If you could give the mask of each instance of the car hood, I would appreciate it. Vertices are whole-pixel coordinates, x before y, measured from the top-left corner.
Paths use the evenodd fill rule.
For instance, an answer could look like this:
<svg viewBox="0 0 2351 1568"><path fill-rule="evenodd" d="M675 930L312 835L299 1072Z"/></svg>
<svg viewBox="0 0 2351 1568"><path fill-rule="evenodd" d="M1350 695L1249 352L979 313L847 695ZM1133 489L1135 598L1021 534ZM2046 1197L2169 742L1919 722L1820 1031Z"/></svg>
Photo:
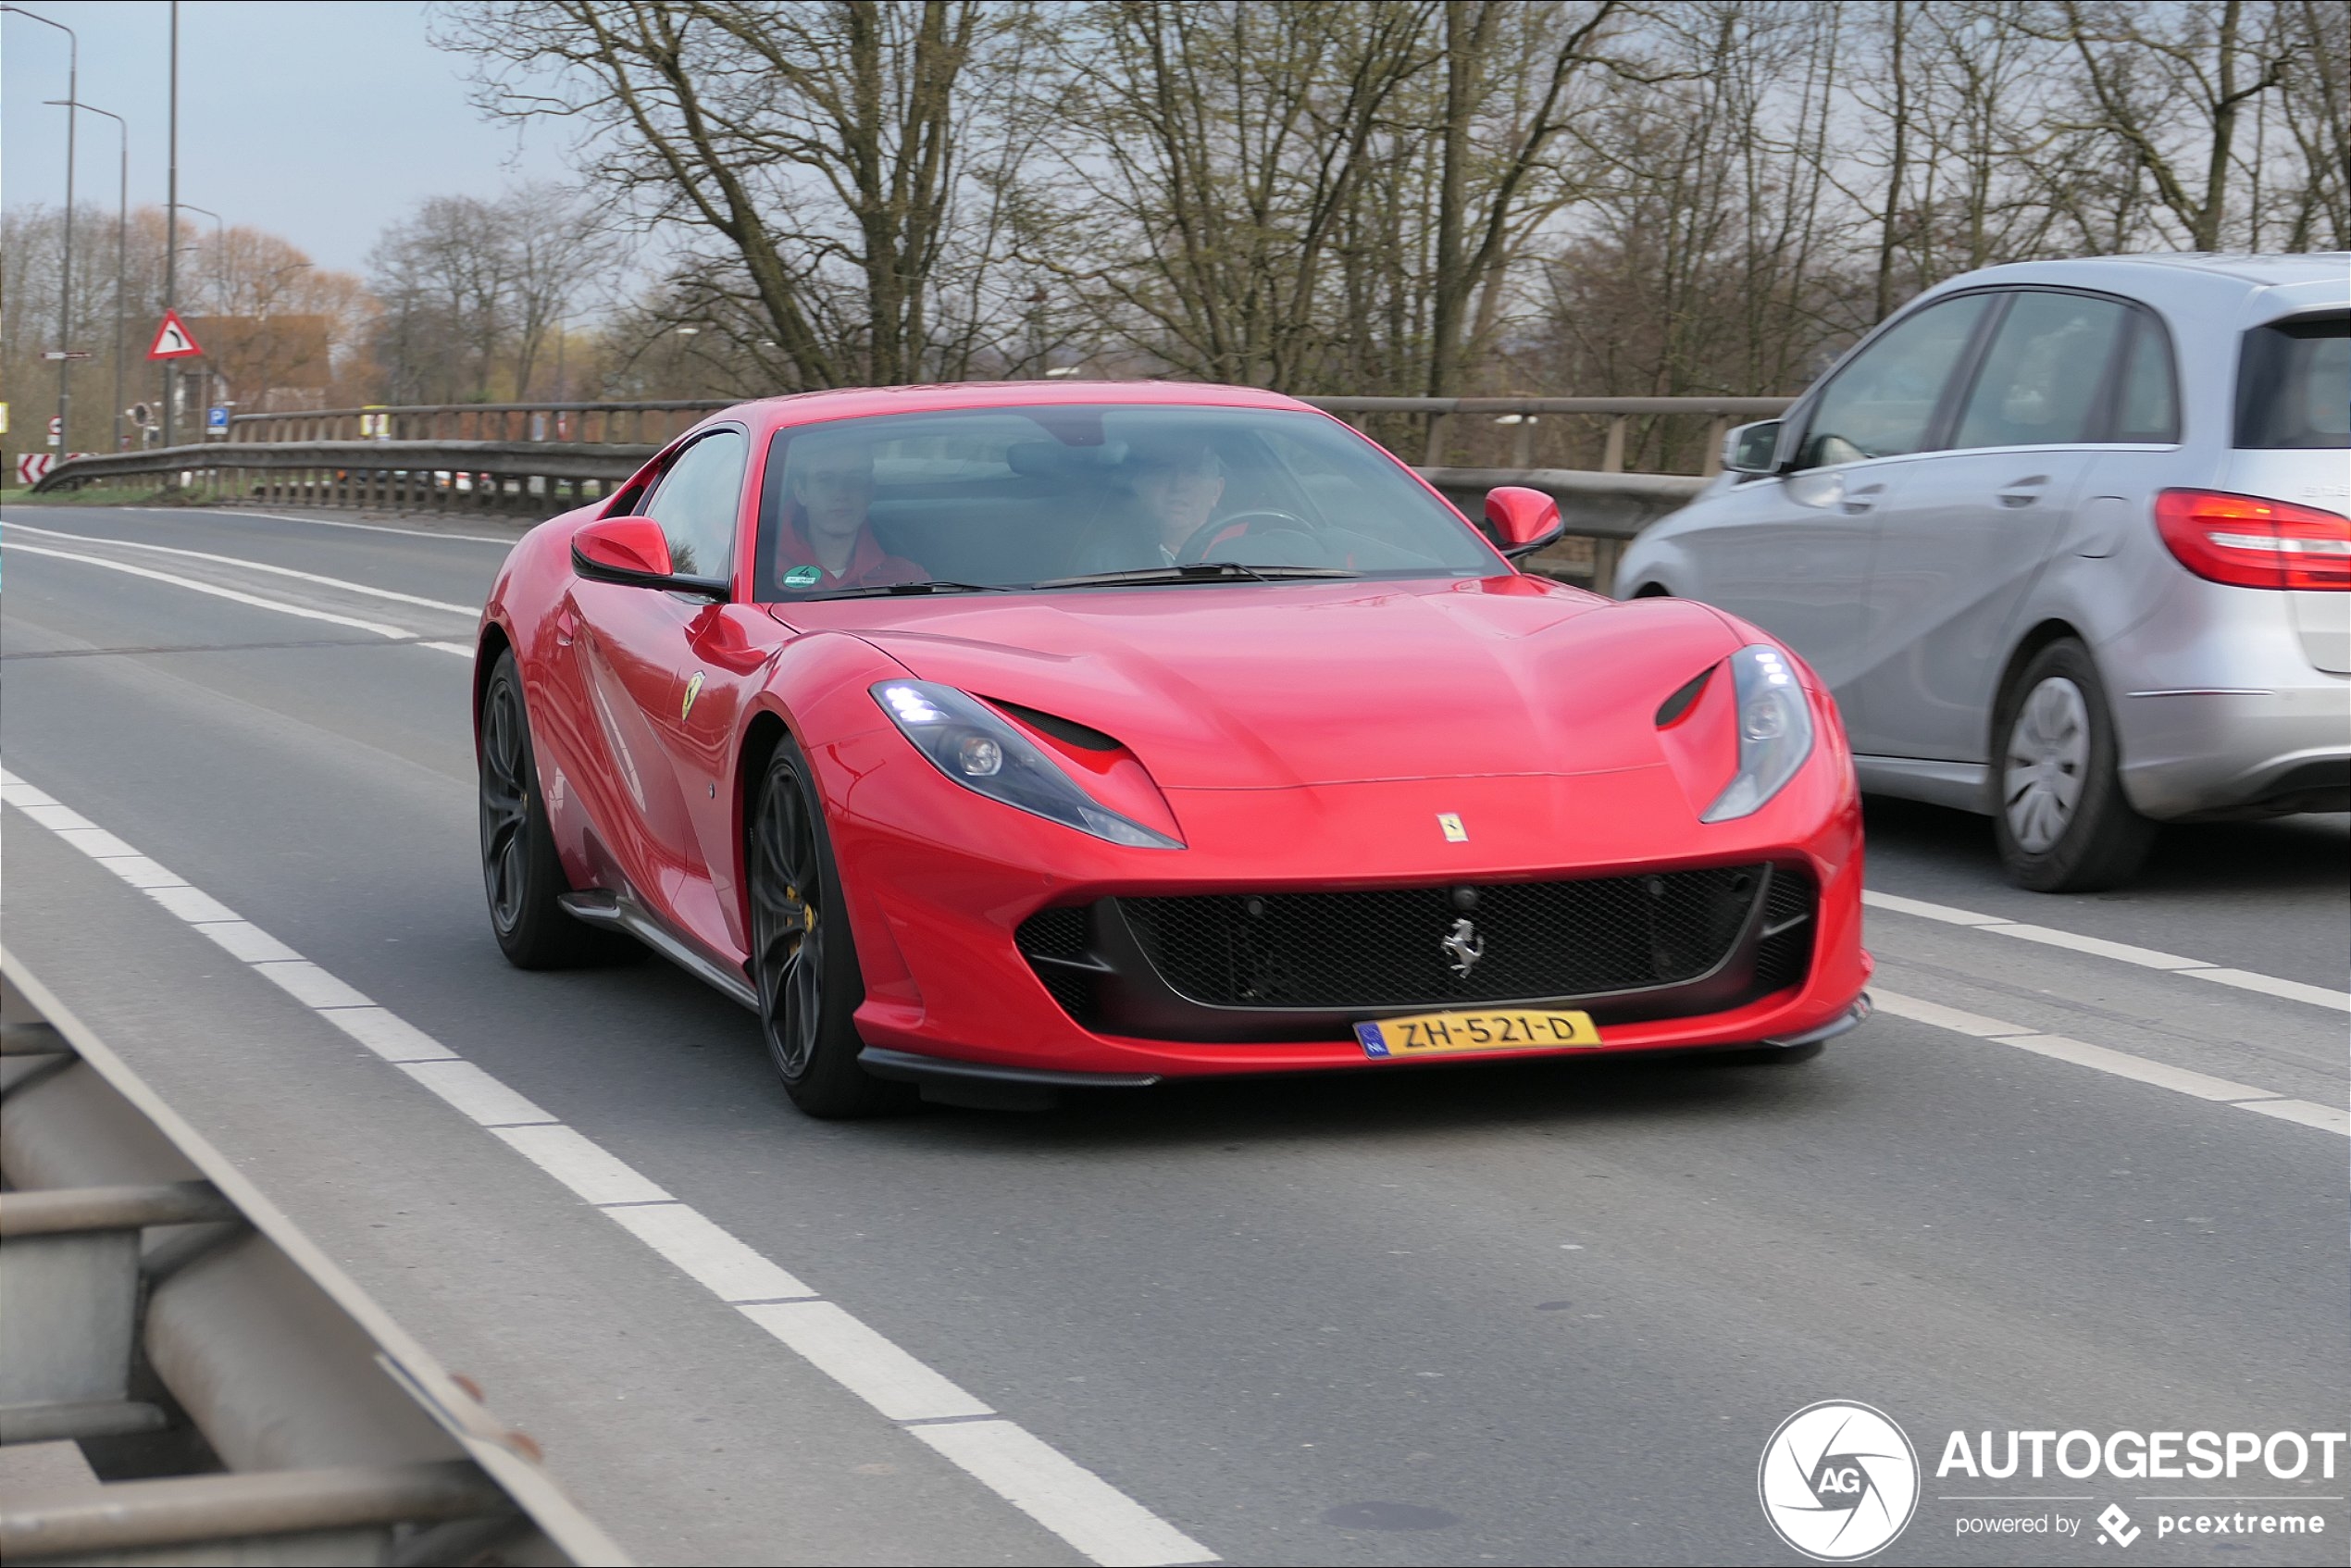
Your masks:
<svg viewBox="0 0 2351 1568"><path fill-rule="evenodd" d="M1454 582L1231 585L802 604L780 611L795 627L852 631L890 654L916 677L1073 719L1121 740L1164 788L1265 789L1392 779L1578 773L1661 765L1654 715L1664 697L1739 645L1728 624L1701 606L1673 599L1619 604L1537 579L1518 576Z"/></svg>

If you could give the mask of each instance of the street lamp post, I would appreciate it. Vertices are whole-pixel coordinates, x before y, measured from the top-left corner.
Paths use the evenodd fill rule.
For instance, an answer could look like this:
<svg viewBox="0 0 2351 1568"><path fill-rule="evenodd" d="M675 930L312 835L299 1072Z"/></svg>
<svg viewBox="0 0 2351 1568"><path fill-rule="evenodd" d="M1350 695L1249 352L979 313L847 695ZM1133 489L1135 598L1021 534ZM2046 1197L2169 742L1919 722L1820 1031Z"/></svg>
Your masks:
<svg viewBox="0 0 2351 1568"><path fill-rule="evenodd" d="M179 0L171 0L169 10L169 38L167 215L164 301L167 316L176 308L177 223L177 125L179 78ZM167 448L173 444L178 359L166 360L162 419L162 442Z"/></svg>
<svg viewBox="0 0 2351 1568"><path fill-rule="evenodd" d="M113 387L113 429L116 450L123 448L124 390L125 316L127 279L127 196L128 189L127 121L119 115L81 102L52 100L47 103L95 113L117 120L120 143L117 279L115 289L114 367Z"/></svg>
<svg viewBox="0 0 2351 1568"><path fill-rule="evenodd" d="M69 106L67 155L65 224L61 263L58 351L61 355L68 350L71 320L70 298L74 202L75 132L79 118ZM15 5L4 5L0 10L19 15L66 32L69 40L68 102L78 99L78 36L70 27ZM70 359L58 358L58 454L61 458L71 450L68 428Z"/></svg>

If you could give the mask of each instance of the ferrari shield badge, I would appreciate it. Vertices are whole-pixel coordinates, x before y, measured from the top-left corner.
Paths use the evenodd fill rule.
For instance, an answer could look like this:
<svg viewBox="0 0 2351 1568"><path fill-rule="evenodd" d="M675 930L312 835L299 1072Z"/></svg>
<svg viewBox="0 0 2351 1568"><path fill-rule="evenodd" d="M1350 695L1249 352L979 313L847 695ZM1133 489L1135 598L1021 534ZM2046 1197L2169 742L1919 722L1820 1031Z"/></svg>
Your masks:
<svg viewBox="0 0 2351 1568"><path fill-rule="evenodd" d="M704 673L695 672L686 684L681 710L681 721L690 715L690 711L705 681Z"/></svg>
<svg viewBox="0 0 2351 1568"><path fill-rule="evenodd" d="M1437 817L1446 842L1456 843L1467 842L1468 836L1461 815L1451 813L1439 813Z"/></svg>

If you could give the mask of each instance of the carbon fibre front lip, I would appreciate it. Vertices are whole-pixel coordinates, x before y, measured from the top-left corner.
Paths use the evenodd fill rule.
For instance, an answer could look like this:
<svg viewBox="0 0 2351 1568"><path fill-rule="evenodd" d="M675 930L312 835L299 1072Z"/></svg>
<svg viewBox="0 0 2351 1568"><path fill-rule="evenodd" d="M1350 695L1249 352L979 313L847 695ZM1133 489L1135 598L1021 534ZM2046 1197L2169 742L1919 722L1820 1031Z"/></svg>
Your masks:
<svg viewBox="0 0 2351 1568"><path fill-rule="evenodd" d="M1837 1037L1856 1027L1870 1016L1873 1009L1869 994L1865 990L1838 1016L1825 1024L1796 1035L1765 1039L1762 1044L1776 1048L1791 1048L1825 1041Z"/></svg>

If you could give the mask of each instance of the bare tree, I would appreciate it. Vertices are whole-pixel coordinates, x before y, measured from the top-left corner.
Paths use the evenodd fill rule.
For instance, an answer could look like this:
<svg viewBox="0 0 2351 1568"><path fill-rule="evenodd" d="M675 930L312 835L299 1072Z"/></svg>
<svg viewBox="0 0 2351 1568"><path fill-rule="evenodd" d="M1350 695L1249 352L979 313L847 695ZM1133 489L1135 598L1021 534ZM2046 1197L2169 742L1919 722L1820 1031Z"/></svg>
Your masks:
<svg viewBox="0 0 2351 1568"><path fill-rule="evenodd" d="M676 224L721 243L707 289L740 292L764 317L765 333L797 384L815 387L905 380L924 367L932 346L935 279L958 182L957 86L992 22L978 0L776 0L754 4L693 0L491 0L449 12L438 41L475 56L482 106L510 119L568 118L580 125L591 179L650 221Z"/></svg>

